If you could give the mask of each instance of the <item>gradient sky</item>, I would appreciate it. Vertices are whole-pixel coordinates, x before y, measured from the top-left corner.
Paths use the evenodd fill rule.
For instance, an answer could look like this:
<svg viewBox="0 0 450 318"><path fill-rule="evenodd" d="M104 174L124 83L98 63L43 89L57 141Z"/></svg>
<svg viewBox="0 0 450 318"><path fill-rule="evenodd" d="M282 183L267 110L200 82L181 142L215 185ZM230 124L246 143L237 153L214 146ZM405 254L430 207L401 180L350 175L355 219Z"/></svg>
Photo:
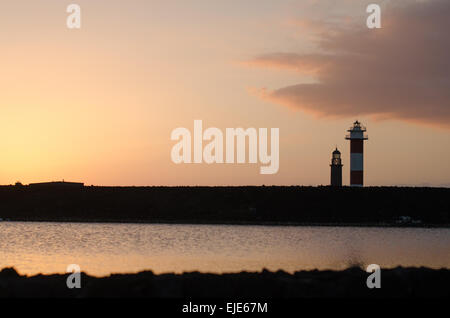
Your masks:
<svg viewBox="0 0 450 318"><path fill-rule="evenodd" d="M164 1L15 0L0 2L0 135L0 184L23 183L66 179L97 185L316 185L329 183L331 153L337 144L343 155L344 183L349 183L349 144L344 138L348 128L356 118L367 126L369 138L365 148L365 185L423 185L450 186L450 37L450 0L413 1L303 0L270 1L264 0L227 1L194 0ZM230 165L220 164L173 164L169 154L175 142L170 140L171 131L179 126L193 130L194 119L202 119L204 127L280 128L280 169L276 175L259 175L259 164ZM369 30L365 25L367 3L379 3L382 7L382 29ZM82 26L79 31L66 28L66 6L72 3L80 4L82 11Z"/></svg>

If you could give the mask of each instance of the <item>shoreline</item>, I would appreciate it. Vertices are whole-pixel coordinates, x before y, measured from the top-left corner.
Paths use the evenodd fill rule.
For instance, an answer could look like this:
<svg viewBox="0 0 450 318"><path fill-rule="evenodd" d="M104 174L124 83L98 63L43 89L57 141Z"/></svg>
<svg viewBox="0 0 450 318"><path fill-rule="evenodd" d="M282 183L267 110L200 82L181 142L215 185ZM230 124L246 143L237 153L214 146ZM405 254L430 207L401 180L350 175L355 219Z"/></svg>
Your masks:
<svg viewBox="0 0 450 318"><path fill-rule="evenodd" d="M152 221L146 220L118 220L114 219L110 220L92 219L80 220L82 219L8 219L6 220L0 220L0 224L3 222L7 222L52 223L95 223L118 224L152 224L175 225L225 225L248 226L282 226L305 227L369 227L392 228L445 228L450 228L450 224L407 224L385 223L365 223L361 222L357 223L343 222L345 223L321 222L257 222L235 221L198 221L196 222L180 220L173 221L171 220L156 220Z"/></svg>
<svg viewBox="0 0 450 318"><path fill-rule="evenodd" d="M282 271L272 272L265 270L258 272L245 272L220 274L193 272L178 274L169 273L156 275L151 270L132 274L114 274L102 277L90 276L84 273L80 273L81 288L69 289L66 284L69 274L36 275L32 276L19 275L13 268L5 268L0 271L0 298L89 298L93 297L112 298L120 297L131 298L184 298L188 297L213 298L238 297L276 299L303 298L441 298L450 296L450 269L433 269L422 267L399 267L381 270L382 289L368 289L365 282L370 274L357 267L352 267L342 271L322 270L298 271L292 274Z"/></svg>
<svg viewBox="0 0 450 318"><path fill-rule="evenodd" d="M25 186L12 186L0 187L0 219L12 221L131 223L166 224L198 224L292 226L330 226L450 228L450 188L411 188L389 187L366 187L362 188L348 187L335 188L331 187L271 186L225 187L107 187L57 185L48 187Z"/></svg>

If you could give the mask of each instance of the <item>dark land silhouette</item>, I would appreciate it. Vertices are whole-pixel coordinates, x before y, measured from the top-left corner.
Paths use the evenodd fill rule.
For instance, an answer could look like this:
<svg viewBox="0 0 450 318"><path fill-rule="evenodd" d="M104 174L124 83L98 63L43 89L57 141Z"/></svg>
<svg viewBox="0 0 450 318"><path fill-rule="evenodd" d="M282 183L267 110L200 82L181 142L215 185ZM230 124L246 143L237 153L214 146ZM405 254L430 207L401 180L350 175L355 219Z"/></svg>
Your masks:
<svg viewBox="0 0 450 318"><path fill-rule="evenodd" d="M0 186L0 219L16 221L68 221L91 222L124 222L250 224L276 224L397 225L420 226L448 226L450 222L450 188L390 187L330 187L270 186L220 187L102 187L65 183L42 186Z"/></svg>
<svg viewBox="0 0 450 318"><path fill-rule="evenodd" d="M336 297L367 298L388 298L407 297L442 298L450 296L450 270L446 269L437 270L425 268L406 268L382 269L381 288L377 289L369 289L366 285L367 277L371 274L355 267L340 271L301 271L291 274L282 271L274 272L264 271L256 273L245 272L226 274L211 274L195 272L179 274L166 274L156 275L149 271L133 274L117 274L100 278L94 277L81 273L81 289L68 289L66 283L69 274L39 275L30 277L20 276L13 268L6 268L0 271L0 297L72 297L76 298L85 297L126 297L179 298L193 297L202 298L222 298L239 297L255 299L304 298Z"/></svg>

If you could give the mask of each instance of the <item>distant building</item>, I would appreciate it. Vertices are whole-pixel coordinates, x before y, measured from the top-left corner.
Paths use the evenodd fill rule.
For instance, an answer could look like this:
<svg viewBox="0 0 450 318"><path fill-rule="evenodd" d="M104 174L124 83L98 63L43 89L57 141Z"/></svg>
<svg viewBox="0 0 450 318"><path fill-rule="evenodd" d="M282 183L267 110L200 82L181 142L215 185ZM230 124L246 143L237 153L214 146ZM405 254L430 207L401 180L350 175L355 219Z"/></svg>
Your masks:
<svg viewBox="0 0 450 318"><path fill-rule="evenodd" d="M352 127L347 131L351 134L346 135L346 139L350 141L350 186L363 186L363 150L364 140L369 139L365 133L366 129L359 121L355 121Z"/></svg>
<svg viewBox="0 0 450 318"><path fill-rule="evenodd" d="M29 187L35 188L56 189L69 189L80 188L84 187L84 183L74 182L67 182L63 180L63 181L44 182L38 183L31 183L30 182Z"/></svg>
<svg viewBox="0 0 450 318"><path fill-rule="evenodd" d="M340 151L336 148L334 152L333 150L332 157L330 166L331 168L331 186L335 186L339 187L342 186L342 168L341 155Z"/></svg>

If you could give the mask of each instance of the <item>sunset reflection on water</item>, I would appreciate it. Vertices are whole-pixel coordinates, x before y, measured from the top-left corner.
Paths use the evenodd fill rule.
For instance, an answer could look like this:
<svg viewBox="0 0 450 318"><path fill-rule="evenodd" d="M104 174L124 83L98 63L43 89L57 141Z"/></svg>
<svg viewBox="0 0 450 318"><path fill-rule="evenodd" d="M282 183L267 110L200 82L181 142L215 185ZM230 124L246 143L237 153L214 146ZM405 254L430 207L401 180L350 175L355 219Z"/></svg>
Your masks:
<svg viewBox="0 0 450 318"><path fill-rule="evenodd" d="M339 227L250 226L217 225L114 224L96 223L46 223L0 222L0 268L12 266L21 274L34 275L40 273L64 273L69 264L78 264L84 272L95 276L151 270L156 273L195 271L220 273L224 272L259 271L265 268L275 271L280 269L289 272L305 269L342 269L352 266L363 266L374 263L382 267L409 266L425 266L435 268L450 267L450 229Z"/></svg>

